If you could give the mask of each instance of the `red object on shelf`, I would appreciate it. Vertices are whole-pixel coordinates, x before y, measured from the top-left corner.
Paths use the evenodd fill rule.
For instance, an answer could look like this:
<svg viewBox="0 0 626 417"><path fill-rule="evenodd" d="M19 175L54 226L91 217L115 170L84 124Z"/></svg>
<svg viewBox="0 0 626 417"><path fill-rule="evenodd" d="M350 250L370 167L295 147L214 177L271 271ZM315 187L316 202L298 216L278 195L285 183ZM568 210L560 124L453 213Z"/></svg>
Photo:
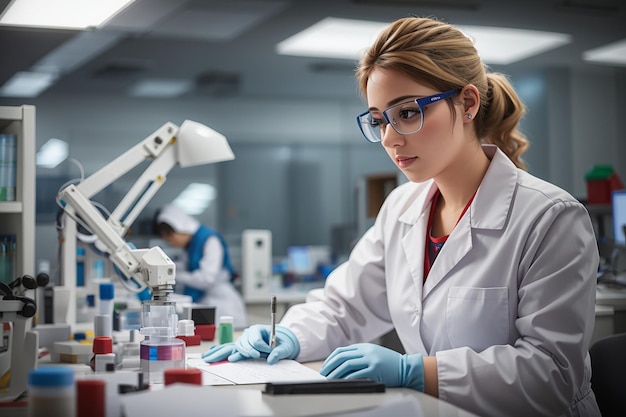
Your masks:
<svg viewBox="0 0 626 417"><path fill-rule="evenodd" d="M184 383L189 384L202 385L202 371L197 368L191 368L187 369L183 368L171 368L164 371L164 384L165 386L169 385L173 383Z"/></svg>
<svg viewBox="0 0 626 417"><path fill-rule="evenodd" d="M176 337L184 341L187 347L188 346L196 346L201 344L202 339L200 335L197 335L185 336L180 335Z"/></svg>
<svg viewBox="0 0 626 417"><path fill-rule="evenodd" d="M586 179L587 193L587 204L611 204L613 191L623 189L624 186L620 179L611 166L607 165L598 165L588 172L585 178Z"/></svg>
<svg viewBox="0 0 626 417"><path fill-rule="evenodd" d="M210 341L214 340L216 328L215 324L206 324L200 325L196 324L195 327L195 334L200 336L202 340L209 341Z"/></svg>
<svg viewBox="0 0 626 417"><path fill-rule="evenodd" d="M106 384L104 380L97 380L85 379L85 380L76 380L76 398L77 402L76 417L105 417L106 413Z"/></svg>

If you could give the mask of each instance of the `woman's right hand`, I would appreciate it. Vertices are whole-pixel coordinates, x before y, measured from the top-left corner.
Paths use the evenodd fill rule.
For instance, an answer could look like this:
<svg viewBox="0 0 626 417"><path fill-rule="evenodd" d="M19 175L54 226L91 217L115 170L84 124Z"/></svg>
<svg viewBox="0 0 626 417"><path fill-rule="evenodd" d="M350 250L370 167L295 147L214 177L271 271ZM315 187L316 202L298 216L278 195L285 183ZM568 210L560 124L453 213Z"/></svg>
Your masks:
<svg viewBox="0 0 626 417"><path fill-rule="evenodd" d="M282 359L295 359L298 355L300 351L299 343L295 335L287 327L276 325L276 347L272 350L269 345L271 329L269 325L253 325L246 329L236 342L211 347L208 352L202 355L204 362L216 362L226 360L233 362L246 359L250 359L267 358L267 363L271 365Z"/></svg>

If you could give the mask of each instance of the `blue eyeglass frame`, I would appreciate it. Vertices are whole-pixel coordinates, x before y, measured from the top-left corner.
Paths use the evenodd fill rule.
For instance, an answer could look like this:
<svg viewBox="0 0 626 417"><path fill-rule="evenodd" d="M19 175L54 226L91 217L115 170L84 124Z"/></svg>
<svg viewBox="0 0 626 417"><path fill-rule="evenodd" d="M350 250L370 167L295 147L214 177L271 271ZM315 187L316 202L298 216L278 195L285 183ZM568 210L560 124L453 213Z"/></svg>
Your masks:
<svg viewBox="0 0 626 417"><path fill-rule="evenodd" d="M417 98L413 101L418 105L422 118L419 129L412 132L404 133L398 131L395 127L394 123L392 123L387 113L390 109L399 105L397 104L388 108L382 112L387 124L391 125L396 132L403 135L416 133L416 132L420 131L423 126L424 118L424 110L425 106L444 100L459 93L462 89L459 88L421 98ZM367 135L363 129L363 123L361 123L361 118L370 113L369 109L356 117L357 123L361 132L367 141L371 143L377 143L382 141L382 137L375 141L372 141Z"/></svg>

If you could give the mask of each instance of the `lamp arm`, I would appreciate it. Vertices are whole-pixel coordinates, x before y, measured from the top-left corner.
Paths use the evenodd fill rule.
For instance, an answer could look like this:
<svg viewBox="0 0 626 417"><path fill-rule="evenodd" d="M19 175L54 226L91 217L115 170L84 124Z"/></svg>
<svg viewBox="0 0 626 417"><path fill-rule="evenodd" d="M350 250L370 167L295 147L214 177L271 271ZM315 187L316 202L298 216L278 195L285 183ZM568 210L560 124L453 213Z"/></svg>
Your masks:
<svg viewBox="0 0 626 417"><path fill-rule="evenodd" d="M148 250L131 248L123 238L132 223L165 181L166 175L176 164L175 136L178 131L178 126L168 122L149 136L77 185L69 185L59 192L59 198L79 216L109 254L109 258L124 276L135 283L138 292L147 286L161 295L167 296L174 286L175 265L160 248L156 247ZM124 198L107 219L93 205L90 198L143 162L148 159L153 159L149 166L131 188Z"/></svg>
<svg viewBox="0 0 626 417"><path fill-rule="evenodd" d="M168 122L130 149L115 159L81 182L78 186L79 190L85 197L90 198L111 184L137 166L149 158L155 159L174 143L178 128L175 124Z"/></svg>

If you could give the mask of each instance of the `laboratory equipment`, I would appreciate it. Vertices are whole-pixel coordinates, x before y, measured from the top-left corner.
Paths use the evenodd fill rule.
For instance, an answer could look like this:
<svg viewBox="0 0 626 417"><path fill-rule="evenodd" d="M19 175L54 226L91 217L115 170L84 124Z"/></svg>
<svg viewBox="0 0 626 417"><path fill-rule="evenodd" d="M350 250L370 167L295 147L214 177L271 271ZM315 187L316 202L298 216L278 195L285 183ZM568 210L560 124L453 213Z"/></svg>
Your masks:
<svg viewBox="0 0 626 417"><path fill-rule="evenodd" d="M192 320L184 319L178 321L178 331L176 337L184 341L186 346L197 346L201 345L202 338L199 334L195 334L194 321Z"/></svg>
<svg viewBox="0 0 626 417"><path fill-rule="evenodd" d="M233 324L234 318L231 316L221 316L219 320L219 343L222 344L233 342L234 337L234 333Z"/></svg>
<svg viewBox="0 0 626 417"><path fill-rule="evenodd" d="M261 300L266 300L270 292L270 284L272 273L272 235L270 230L259 230L249 229L242 232L242 274L243 294L246 301Z"/></svg>
<svg viewBox="0 0 626 417"><path fill-rule="evenodd" d="M108 336L96 336L94 339L92 348L93 356L89 363L91 367L96 373L107 372L115 371L116 361L115 355L113 352L113 345L112 338Z"/></svg>
<svg viewBox="0 0 626 417"><path fill-rule="evenodd" d="M0 134L0 201L14 201L16 196L16 173L17 151L17 136L12 134Z"/></svg>
<svg viewBox="0 0 626 417"><path fill-rule="evenodd" d="M142 303L142 326L140 333L146 337L140 344L140 366L142 371L150 384L163 384L163 373L167 368L185 368L185 342L176 337L178 321L174 302L162 300L152 300Z"/></svg>
<svg viewBox="0 0 626 417"><path fill-rule="evenodd" d="M93 235L93 244L100 252L105 253L118 270L121 284L132 292L139 293L148 288L151 293L151 299L142 303L141 332L145 337L140 346L141 369L149 376L149 383L155 383L162 379L162 371L171 366L185 366L184 341L175 338L178 320L174 303L169 300L175 281L175 264L159 246L146 249L137 249L123 239L133 222L166 180L166 175L176 164L186 167L234 159L234 155L225 137L206 126L186 119L180 127L170 122L167 123L129 150L78 184L68 185L59 192L57 198L66 216L63 228L64 235L61 265L63 285L70 290L70 300L76 299L76 251L77 223ZM105 218L102 211L93 204L90 198L146 160L152 161L115 209ZM76 305L70 302L66 320L72 324L76 322Z"/></svg>
<svg viewBox="0 0 626 417"><path fill-rule="evenodd" d="M38 343L38 333L31 329L31 319L36 314L37 308L35 301L23 295L26 289L36 289L39 282L45 285L47 276L38 277L38 280L28 275L14 279L11 283L0 282L0 401L14 401L26 391L28 372L36 366Z"/></svg>
<svg viewBox="0 0 626 417"><path fill-rule="evenodd" d="M613 235L615 244L620 246L626 250L626 189L612 192L612 209L613 231Z"/></svg>
<svg viewBox="0 0 626 417"><path fill-rule="evenodd" d="M183 368L172 368L165 371L164 376L164 385L166 386L175 383L180 383L198 385L202 385L202 371L198 368L191 368L187 369Z"/></svg>
<svg viewBox="0 0 626 417"><path fill-rule="evenodd" d="M28 377L28 417L74 417L76 414L76 405L75 382L74 370L70 367L58 366L44 366L30 371Z"/></svg>
<svg viewBox="0 0 626 417"><path fill-rule="evenodd" d="M170 122L165 124L132 148L78 184L71 184L60 191L57 198L65 213L64 233L61 264L63 285L69 288L71 300L75 299L76 251L77 222L94 235L93 245L107 256L120 273L120 282L131 292L140 292L147 288L151 290L153 300L167 300L175 282L175 265L158 245L149 249L135 249L123 239L130 226L165 181L167 173L177 164L186 167L234 159L234 155L225 137L206 126L186 119L180 127ZM101 210L97 209L89 199L146 160L151 162L114 210L105 218ZM76 323L76 306L70 303L65 320L71 324Z"/></svg>
<svg viewBox="0 0 626 417"><path fill-rule="evenodd" d="M106 397L106 382L102 380L92 380L85 379L76 381L76 397L77 401L76 406L76 417L105 417Z"/></svg>

